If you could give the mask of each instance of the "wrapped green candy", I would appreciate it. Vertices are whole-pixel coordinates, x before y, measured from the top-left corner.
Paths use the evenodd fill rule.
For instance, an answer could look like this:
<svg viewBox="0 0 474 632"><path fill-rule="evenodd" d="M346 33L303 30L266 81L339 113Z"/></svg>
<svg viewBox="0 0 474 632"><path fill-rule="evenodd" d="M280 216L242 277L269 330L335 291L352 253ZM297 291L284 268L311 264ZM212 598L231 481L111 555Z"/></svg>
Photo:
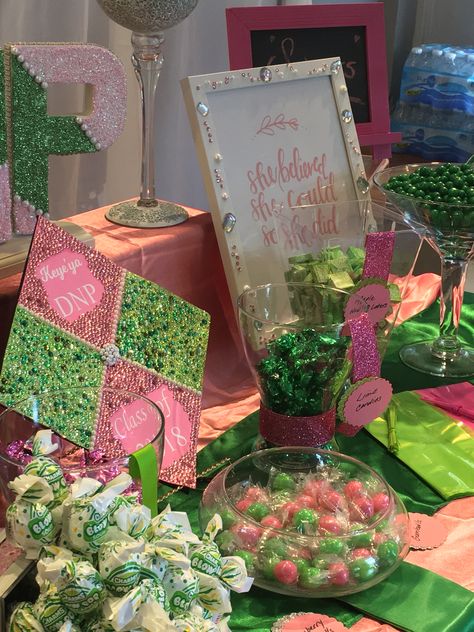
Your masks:
<svg viewBox="0 0 474 632"><path fill-rule="evenodd" d="M140 579L155 579L161 582L168 566L168 561L156 551L156 546L150 543L146 543L144 550L140 557Z"/></svg>
<svg viewBox="0 0 474 632"><path fill-rule="evenodd" d="M54 494L51 486L45 479L36 475L32 475L22 474L14 479L14 480L8 483L8 487L16 494L16 501L22 501L30 503L38 503L52 508L54 498Z"/></svg>
<svg viewBox="0 0 474 632"><path fill-rule="evenodd" d="M22 501L18 501L10 505L7 510L6 517L6 527L9 538L14 541L17 545L25 550L27 560L37 558L43 545L49 545L55 543L58 532L58 528L54 520L52 512L46 506L39 503L31 503Z"/></svg>
<svg viewBox="0 0 474 632"><path fill-rule="evenodd" d="M36 617L33 610L33 604L26 602L20 602L14 609L10 618L9 625L9 632L45 632L43 627Z"/></svg>
<svg viewBox="0 0 474 632"><path fill-rule="evenodd" d="M131 541L123 540L119 541L115 540L104 542L100 548L98 558L98 569L108 591L115 596L120 596L127 593L138 584L141 574L141 558L145 548L145 543L143 540Z"/></svg>
<svg viewBox="0 0 474 632"><path fill-rule="evenodd" d="M72 494L65 504L64 509L62 536L62 543L73 550L90 556L98 551L102 543L106 539L108 531L111 525L113 513L117 507L118 495L130 486L132 479L128 474L122 473L103 488L100 492L90 496L84 496L77 498Z"/></svg>
<svg viewBox="0 0 474 632"><path fill-rule="evenodd" d="M33 608L35 615L44 628L45 632L56 632L61 629L64 624L68 623L72 623L75 618L72 614L63 604L59 596L56 588L51 587L40 595Z"/></svg>
<svg viewBox="0 0 474 632"><path fill-rule="evenodd" d="M58 504L64 500L67 495L68 490L65 478L61 468L56 461L46 456L37 456L25 466L24 475L30 475L39 477L45 480L51 487L53 494L55 503Z"/></svg>
<svg viewBox="0 0 474 632"><path fill-rule="evenodd" d="M114 630L131 630L135 628L142 630L167 630L166 625L171 625L166 609L168 604L163 587L157 582L146 578L137 586L120 598L109 597L104 604L103 611L106 620L110 622ZM154 618L155 628L151 627ZM160 624L166 626L161 629Z"/></svg>
<svg viewBox="0 0 474 632"><path fill-rule="evenodd" d="M205 619L197 614L190 612L184 612L174 619L173 622L175 629L179 632L224 632L224 628L220 627L211 620ZM227 630L229 629L226 625Z"/></svg>
<svg viewBox="0 0 474 632"><path fill-rule="evenodd" d="M169 600L171 612L176 613L188 611L196 599L199 591L199 581L196 575L190 568L186 569L169 562L168 567L163 579L163 585Z"/></svg>
<svg viewBox="0 0 474 632"><path fill-rule="evenodd" d="M137 503L136 500L122 497L118 497L116 507L113 512L111 517L112 523L116 525L119 529L134 538L139 538L145 535L151 523L151 512L149 508Z"/></svg>
<svg viewBox="0 0 474 632"><path fill-rule="evenodd" d="M167 508L152 520L148 533L150 541L160 547L170 548L188 557L190 545L200 544L199 538L193 533L186 513L182 512L172 512L168 506Z"/></svg>
<svg viewBox="0 0 474 632"><path fill-rule="evenodd" d="M81 632L81 628L70 621L66 621L61 627L58 632Z"/></svg>

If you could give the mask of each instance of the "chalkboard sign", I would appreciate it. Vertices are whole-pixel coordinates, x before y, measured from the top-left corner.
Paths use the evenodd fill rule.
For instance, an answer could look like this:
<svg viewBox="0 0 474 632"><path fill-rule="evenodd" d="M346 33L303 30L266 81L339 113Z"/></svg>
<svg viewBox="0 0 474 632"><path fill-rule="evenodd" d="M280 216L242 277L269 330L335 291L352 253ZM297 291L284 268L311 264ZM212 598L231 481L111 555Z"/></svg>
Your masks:
<svg viewBox="0 0 474 632"><path fill-rule="evenodd" d="M325 57L340 57L342 62L354 118L356 123L365 123L371 121L367 75L366 50L366 26L361 26L344 27L261 30L251 31L252 66L265 66L317 59Z"/></svg>
<svg viewBox="0 0 474 632"><path fill-rule="evenodd" d="M268 65L285 64L334 56L341 58L360 145L373 147L373 157L379 159L391 156L391 143L400 140L400 134L390 133L383 3L360 4L313 5L239 8L226 9L230 66L231 70Z"/></svg>

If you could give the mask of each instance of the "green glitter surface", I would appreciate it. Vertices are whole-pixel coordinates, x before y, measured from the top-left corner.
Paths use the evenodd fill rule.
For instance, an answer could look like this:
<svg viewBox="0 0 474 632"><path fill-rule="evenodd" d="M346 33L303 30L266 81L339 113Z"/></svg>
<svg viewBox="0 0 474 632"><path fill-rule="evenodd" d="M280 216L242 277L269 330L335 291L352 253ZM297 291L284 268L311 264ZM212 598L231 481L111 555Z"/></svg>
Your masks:
<svg viewBox="0 0 474 632"><path fill-rule="evenodd" d="M104 365L100 354L71 336L35 317L19 305L16 311L4 360L0 383L1 402L5 404L12 405L34 393L64 389L74 389L44 400L40 408L38 421L76 444L86 448L90 447L97 416L97 398L99 391L88 390L83 391L78 387L101 386ZM22 408L15 407L26 415L31 416L32 401L27 401Z"/></svg>
<svg viewBox="0 0 474 632"><path fill-rule="evenodd" d="M210 318L207 313L162 289L154 284L128 272L126 277L120 318L117 329L116 343L123 358L141 364L171 380L201 392Z"/></svg>
<svg viewBox="0 0 474 632"><path fill-rule="evenodd" d="M4 78L4 55L2 51L0 51L0 164L5 164L7 161L7 150L6 127L6 122L5 118L6 114L5 109L5 101Z"/></svg>
<svg viewBox="0 0 474 632"><path fill-rule="evenodd" d="M37 208L47 212L49 208L48 201L48 155L55 154L91 153L97 151L95 147L81 129L74 116L47 116L47 92L28 73L15 56L11 54L12 84L12 122L14 143L13 152L13 194L20 196L22 200L27 200Z"/></svg>

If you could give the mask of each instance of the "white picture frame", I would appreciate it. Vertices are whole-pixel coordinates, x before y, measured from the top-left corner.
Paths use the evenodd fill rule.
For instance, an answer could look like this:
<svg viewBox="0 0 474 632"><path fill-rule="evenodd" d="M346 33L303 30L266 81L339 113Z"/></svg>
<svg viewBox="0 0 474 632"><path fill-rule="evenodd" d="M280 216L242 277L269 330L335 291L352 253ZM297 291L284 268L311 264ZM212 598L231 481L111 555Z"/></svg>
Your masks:
<svg viewBox="0 0 474 632"><path fill-rule="evenodd" d="M181 83L208 197L216 234L232 299L235 304L241 292L250 287L272 282L284 282L284 272L288 266L288 257L308 252L308 247L300 241L299 228L292 234L297 205L319 204L328 213L332 203L350 200L370 200L369 189L340 59L329 58L276 66L254 68L184 78ZM316 239L324 236L330 239L330 229L336 217L321 217L318 225L313 218L312 230ZM328 234L323 235L324 226L328 227Z"/></svg>

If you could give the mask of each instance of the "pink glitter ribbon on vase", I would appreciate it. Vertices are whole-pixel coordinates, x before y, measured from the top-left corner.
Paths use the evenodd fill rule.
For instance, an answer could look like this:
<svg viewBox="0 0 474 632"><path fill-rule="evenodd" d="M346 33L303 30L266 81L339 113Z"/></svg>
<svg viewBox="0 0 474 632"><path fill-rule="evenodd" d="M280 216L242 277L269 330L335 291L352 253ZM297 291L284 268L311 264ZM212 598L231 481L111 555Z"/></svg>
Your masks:
<svg viewBox="0 0 474 632"><path fill-rule="evenodd" d="M265 440L278 446L306 446L315 447L320 446L328 442L333 438L335 430L336 409L333 408L319 415L311 416L289 416L277 413L265 407L261 401L260 406L260 433Z"/></svg>
<svg viewBox="0 0 474 632"><path fill-rule="evenodd" d="M389 275L392 261L395 242L395 231L387 231L385 232L368 233L366 237L365 250L366 251L362 276L363 279L374 278L381 279L387 282Z"/></svg>
<svg viewBox="0 0 474 632"><path fill-rule="evenodd" d="M380 377L381 363L377 345L377 341L374 328L366 313L360 315L357 319L349 320L347 323L352 340L352 357L353 361L352 376L352 382L354 383L369 377ZM355 426L345 423L340 423L336 431L347 436L354 436L360 430L362 426Z"/></svg>

